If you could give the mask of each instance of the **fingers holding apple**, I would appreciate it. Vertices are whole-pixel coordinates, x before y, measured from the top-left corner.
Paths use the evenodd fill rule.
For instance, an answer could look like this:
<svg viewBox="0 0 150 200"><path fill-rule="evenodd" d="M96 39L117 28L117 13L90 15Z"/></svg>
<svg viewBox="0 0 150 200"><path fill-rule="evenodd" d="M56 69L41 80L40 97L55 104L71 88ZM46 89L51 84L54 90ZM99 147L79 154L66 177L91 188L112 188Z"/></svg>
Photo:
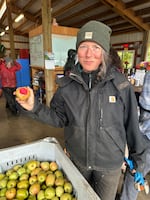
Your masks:
<svg viewBox="0 0 150 200"><path fill-rule="evenodd" d="M16 100L21 106L27 110L32 110L34 106L34 94L33 90L29 87L19 87L19 89L18 87L14 93L15 96L16 94Z"/></svg>

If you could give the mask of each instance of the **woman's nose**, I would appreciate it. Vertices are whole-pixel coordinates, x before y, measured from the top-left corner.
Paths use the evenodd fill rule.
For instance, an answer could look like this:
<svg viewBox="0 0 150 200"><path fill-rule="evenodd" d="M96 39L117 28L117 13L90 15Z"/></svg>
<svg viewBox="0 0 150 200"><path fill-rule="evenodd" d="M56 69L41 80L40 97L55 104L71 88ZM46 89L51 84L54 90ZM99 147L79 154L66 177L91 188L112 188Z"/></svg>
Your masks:
<svg viewBox="0 0 150 200"><path fill-rule="evenodd" d="M88 57L92 55L93 51L92 52L92 48L88 47L87 50L86 54Z"/></svg>

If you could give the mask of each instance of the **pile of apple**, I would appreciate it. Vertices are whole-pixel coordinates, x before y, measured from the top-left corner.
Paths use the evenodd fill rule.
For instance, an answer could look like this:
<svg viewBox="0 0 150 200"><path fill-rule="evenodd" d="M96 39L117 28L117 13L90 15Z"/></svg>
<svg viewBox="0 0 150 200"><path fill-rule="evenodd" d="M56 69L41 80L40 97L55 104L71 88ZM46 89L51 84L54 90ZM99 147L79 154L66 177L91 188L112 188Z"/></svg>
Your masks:
<svg viewBox="0 0 150 200"><path fill-rule="evenodd" d="M14 199L25 200L23 199L34 200L44 200L48 199L53 200L77 200L73 193L73 188L72 184L65 176L62 170L60 170L56 162L54 161L45 161L29 160L31 161L27 161L24 165L17 164L10 169L8 170L4 173L0 173L0 200Z"/></svg>

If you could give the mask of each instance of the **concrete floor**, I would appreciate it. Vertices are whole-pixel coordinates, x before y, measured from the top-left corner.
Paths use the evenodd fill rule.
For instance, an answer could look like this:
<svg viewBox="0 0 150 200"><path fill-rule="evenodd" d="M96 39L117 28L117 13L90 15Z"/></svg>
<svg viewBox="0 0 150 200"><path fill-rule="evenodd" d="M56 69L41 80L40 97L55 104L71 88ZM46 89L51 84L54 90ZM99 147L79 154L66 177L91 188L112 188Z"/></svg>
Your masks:
<svg viewBox="0 0 150 200"><path fill-rule="evenodd" d="M1 97L0 100L0 148L10 147L11 146L18 145L31 142L40 139L47 137L54 137L59 141L62 146L64 145L63 141L64 141L63 133L63 129L59 128L55 128L32 119L21 115L19 116L13 116L9 110L5 108L5 101L4 97Z"/></svg>
<svg viewBox="0 0 150 200"><path fill-rule="evenodd" d="M4 96L0 97L0 149L8 147L27 143L31 142L47 137L54 137L58 140L62 147L64 146L64 140L63 129L59 128L55 128L50 126L26 117L21 115L19 116L13 116L8 109L5 108L5 101ZM150 198L150 194L147 195L146 196L144 192L140 192L137 200L149 200ZM146 176L150 184L150 174ZM121 182L122 184L123 177L121 177L120 186L118 187L121 187Z"/></svg>

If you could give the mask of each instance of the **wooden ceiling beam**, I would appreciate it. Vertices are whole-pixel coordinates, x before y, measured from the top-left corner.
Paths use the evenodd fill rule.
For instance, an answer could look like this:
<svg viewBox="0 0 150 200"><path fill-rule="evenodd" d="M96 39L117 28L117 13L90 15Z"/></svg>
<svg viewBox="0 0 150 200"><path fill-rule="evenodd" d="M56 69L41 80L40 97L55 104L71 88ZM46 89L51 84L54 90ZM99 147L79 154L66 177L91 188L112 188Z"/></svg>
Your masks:
<svg viewBox="0 0 150 200"><path fill-rule="evenodd" d="M126 29L132 27L132 25L130 23L126 22L122 23L121 23L111 26L111 28L115 31L117 29Z"/></svg>
<svg viewBox="0 0 150 200"><path fill-rule="evenodd" d="M71 20L71 19L81 15L84 13L84 14L88 13L94 9L99 7L103 5L101 2L98 2L94 4L85 8L86 9L81 9L80 11L76 12L73 13L73 14L66 17L64 19L62 16L60 21L59 19L60 24L62 22ZM57 16L55 16L56 18L57 20Z"/></svg>
<svg viewBox="0 0 150 200"><path fill-rule="evenodd" d="M31 0L23 7L22 11L23 9L23 12L29 9L35 2L35 0Z"/></svg>
<svg viewBox="0 0 150 200"><path fill-rule="evenodd" d="M126 21L120 16L116 16L118 17L115 17L105 20L104 21L105 24L112 24L116 22L118 23L119 22Z"/></svg>
<svg viewBox="0 0 150 200"><path fill-rule="evenodd" d="M74 28L75 27L81 27L78 25L82 24L82 25L88 21L93 20L101 20L99 19L106 17L104 16L108 16L108 11L106 11L99 14L96 14L86 18L86 19L81 20L72 24ZM111 9L109 12L109 14L113 14L114 13Z"/></svg>
<svg viewBox="0 0 150 200"><path fill-rule="evenodd" d="M122 1L108 0L99 0L102 2L110 8L115 12L116 12L136 27L141 31L145 31L144 30L148 31L150 28L150 26L144 23L143 22L141 17L139 17L135 16L135 12L130 9L125 9L125 5Z"/></svg>
<svg viewBox="0 0 150 200"><path fill-rule="evenodd" d="M148 0L141 0L143 1L139 0L135 0L137 1L133 1L125 3L125 7L126 9L130 8L141 5L145 3L148 3L150 1Z"/></svg>
<svg viewBox="0 0 150 200"><path fill-rule="evenodd" d="M52 12L53 17L55 17L64 13L68 11L68 9L72 8L82 2L84 0L74 0L70 3L66 3L68 4L66 5L60 9L54 12L53 13L53 9Z"/></svg>
<svg viewBox="0 0 150 200"><path fill-rule="evenodd" d="M36 22L36 18L34 17L35 16L26 11L24 11L16 6L16 5L13 4L12 7L12 12L13 12L18 15L18 14L23 13L25 17L29 20L33 22Z"/></svg>
<svg viewBox="0 0 150 200"><path fill-rule="evenodd" d="M150 7L142 9L139 10L136 10L135 13L136 16L141 15L150 14Z"/></svg>
<svg viewBox="0 0 150 200"><path fill-rule="evenodd" d="M136 32L137 31L136 27L133 27L131 28L119 30L113 32L112 35L118 35L127 33L132 32Z"/></svg>
<svg viewBox="0 0 150 200"><path fill-rule="evenodd" d="M150 17L146 17L144 18L143 19L144 24L145 23L149 23L150 25Z"/></svg>

